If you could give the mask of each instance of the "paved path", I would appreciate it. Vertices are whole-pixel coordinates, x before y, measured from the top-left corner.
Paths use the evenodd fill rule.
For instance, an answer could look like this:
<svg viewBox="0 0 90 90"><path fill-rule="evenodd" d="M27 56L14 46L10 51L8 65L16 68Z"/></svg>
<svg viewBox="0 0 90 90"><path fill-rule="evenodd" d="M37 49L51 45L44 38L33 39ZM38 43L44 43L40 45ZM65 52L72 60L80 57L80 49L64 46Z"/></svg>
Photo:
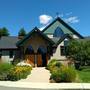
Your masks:
<svg viewBox="0 0 90 90"><path fill-rule="evenodd" d="M46 67L35 67L37 68L33 68L33 70L32 70L30 75L25 79L18 80L21 82L21 81L24 82L44 82L49 83L50 73L49 71L44 68Z"/></svg>
<svg viewBox="0 0 90 90"><path fill-rule="evenodd" d="M81 90L90 90L90 84L88 83L34 83L30 82L32 83L28 82L18 82L4 81L0 81L0 90L78 90L76 89Z"/></svg>

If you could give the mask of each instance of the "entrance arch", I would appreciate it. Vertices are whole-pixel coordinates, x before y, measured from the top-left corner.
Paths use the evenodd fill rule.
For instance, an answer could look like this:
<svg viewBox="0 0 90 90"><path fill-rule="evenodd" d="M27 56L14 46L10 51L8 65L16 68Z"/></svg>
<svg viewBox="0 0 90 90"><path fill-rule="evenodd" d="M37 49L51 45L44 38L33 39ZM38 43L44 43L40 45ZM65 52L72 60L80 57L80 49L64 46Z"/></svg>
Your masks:
<svg viewBox="0 0 90 90"><path fill-rule="evenodd" d="M37 66L43 66L43 67L47 65L46 55L47 51L47 49L45 47L41 46L40 46L37 51Z"/></svg>
<svg viewBox="0 0 90 90"><path fill-rule="evenodd" d="M25 52L25 56L26 62L32 65L32 66L36 65L33 63L35 63L34 58L35 60L34 54L34 50L32 46L30 45L26 48Z"/></svg>

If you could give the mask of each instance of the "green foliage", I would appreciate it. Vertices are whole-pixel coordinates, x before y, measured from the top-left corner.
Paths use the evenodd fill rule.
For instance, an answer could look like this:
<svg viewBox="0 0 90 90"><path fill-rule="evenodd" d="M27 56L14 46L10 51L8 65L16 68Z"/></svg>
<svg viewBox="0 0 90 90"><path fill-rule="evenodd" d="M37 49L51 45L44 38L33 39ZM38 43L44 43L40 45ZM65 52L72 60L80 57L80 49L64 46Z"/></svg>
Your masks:
<svg viewBox="0 0 90 90"><path fill-rule="evenodd" d="M18 57L18 59L13 60L12 64L15 65L16 65L21 61Z"/></svg>
<svg viewBox="0 0 90 90"><path fill-rule="evenodd" d="M85 66L81 67L81 70L79 71L77 71L81 82L86 83L90 83L90 66Z"/></svg>
<svg viewBox="0 0 90 90"><path fill-rule="evenodd" d="M55 62L56 64L56 59L51 59L47 65L47 69L50 69L53 65L54 67Z"/></svg>
<svg viewBox="0 0 90 90"><path fill-rule="evenodd" d="M57 68L61 67L62 64L55 59L51 59L47 66L47 69L51 70L49 71L51 72Z"/></svg>
<svg viewBox="0 0 90 90"><path fill-rule="evenodd" d="M21 28L19 32L18 31L18 36L25 36L26 34L26 30L25 32L24 28Z"/></svg>
<svg viewBox="0 0 90 90"><path fill-rule="evenodd" d="M0 36L9 36L9 33L7 28L5 27L4 27L0 29Z"/></svg>
<svg viewBox="0 0 90 90"><path fill-rule="evenodd" d="M72 66L68 67L63 65L58 61L56 59L52 59L52 61L51 59L47 66L48 69L50 70L51 74L50 80L53 80L58 83L61 82L74 82L76 79L77 75L76 71Z"/></svg>
<svg viewBox="0 0 90 90"><path fill-rule="evenodd" d="M28 76L26 75L29 75L32 69L32 67L28 66L16 66L11 69L9 74L8 75L8 80L15 81L22 79L24 79Z"/></svg>
<svg viewBox="0 0 90 90"><path fill-rule="evenodd" d="M7 63L0 63L0 80L7 80L7 75L8 75L10 70L13 66L11 64Z"/></svg>
<svg viewBox="0 0 90 90"><path fill-rule="evenodd" d="M69 57L70 57L79 62L81 66L82 65L85 65L85 63L90 64L90 41L89 40L83 41L85 40L81 40L79 41L74 40L70 42L69 43L67 49L67 50Z"/></svg>
<svg viewBox="0 0 90 90"><path fill-rule="evenodd" d="M58 68L51 73L51 77L54 81L55 79L55 82L59 83L60 82L74 82L76 79L77 74L76 73L75 69L70 67L61 66L61 68Z"/></svg>
<svg viewBox="0 0 90 90"><path fill-rule="evenodd" d="M9 80L14 81L26 78L27 76L28 75L29 75L32 69L32 67L28 66L14 66L8 63L1 63L0 66L0 80Z"/></svg>

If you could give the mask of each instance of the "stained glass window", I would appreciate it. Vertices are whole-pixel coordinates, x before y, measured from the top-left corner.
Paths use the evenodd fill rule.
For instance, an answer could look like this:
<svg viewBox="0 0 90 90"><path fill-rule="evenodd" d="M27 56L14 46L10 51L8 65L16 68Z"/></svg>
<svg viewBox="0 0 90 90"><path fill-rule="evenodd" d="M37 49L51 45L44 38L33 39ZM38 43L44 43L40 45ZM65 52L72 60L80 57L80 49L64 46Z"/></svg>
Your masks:
<svg viewBox="0 0 90 90"><path fill-rule="evenodd" d="M60 27L57 27L54 32L53 37L61 37L65 34L64 33Z"/></svg>

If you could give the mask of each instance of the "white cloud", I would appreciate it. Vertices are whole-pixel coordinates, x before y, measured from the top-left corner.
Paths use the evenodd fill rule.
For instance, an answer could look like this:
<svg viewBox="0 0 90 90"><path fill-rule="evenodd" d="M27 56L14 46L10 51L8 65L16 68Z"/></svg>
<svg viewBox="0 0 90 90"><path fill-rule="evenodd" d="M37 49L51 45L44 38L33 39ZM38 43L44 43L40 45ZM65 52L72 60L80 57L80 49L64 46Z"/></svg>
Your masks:
<svg viewBox="0 0 90 90"><path fill-rule="evenodd" d="M40 24L47 25L53 18L51 16L47 15L41 15L39 16Z"/></svg>
<svg viewBox="0 0 90 90"><path fill-rule="evenodd" d="M70 17L64 20L68 23L78 23L80 21L77 16L74 16Z"/></svg>

